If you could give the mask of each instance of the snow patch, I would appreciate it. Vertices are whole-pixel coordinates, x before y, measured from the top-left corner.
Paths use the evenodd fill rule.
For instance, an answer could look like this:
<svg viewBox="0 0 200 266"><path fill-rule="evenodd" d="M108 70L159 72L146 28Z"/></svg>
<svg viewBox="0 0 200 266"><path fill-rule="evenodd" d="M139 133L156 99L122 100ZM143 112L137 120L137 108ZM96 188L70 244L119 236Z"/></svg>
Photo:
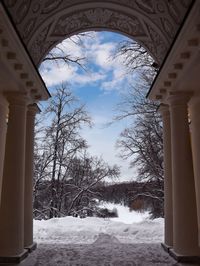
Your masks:
<svg viewBox="0 0 200 266"><path fill-rule="evenodd" d="M128 207L120 205L121 204L105 203L105 202L101 204L100 207L105 208L112 210L112 209L116 208L118 213L118 217L116 218L111 218L112 221L116 221L125 223L126 224L139 223L143 221L148 218L149 218L149 214L146 210L146 212L142 212L130 211Z"/></svg>

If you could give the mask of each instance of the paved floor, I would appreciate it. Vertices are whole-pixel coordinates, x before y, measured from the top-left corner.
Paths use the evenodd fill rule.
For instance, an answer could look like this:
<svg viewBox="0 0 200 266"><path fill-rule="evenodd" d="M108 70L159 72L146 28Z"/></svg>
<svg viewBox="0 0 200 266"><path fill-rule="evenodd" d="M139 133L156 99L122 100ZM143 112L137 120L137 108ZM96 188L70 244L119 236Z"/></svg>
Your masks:
<svg viewBox="0 0 200 266"><path fill-rule="evenodd" d="M110 235L106 234L99 234L99 236L95 242L91 244L70 244L66 245L52 244L40 244L37 249L30 254L24 261L16 266L83 266L173 266L177 265L178 266L183 265L188 266L192 264L182 264L178 263L166 253L163 249L160 244L125 244L121 243L118 239ZM8 264L0 264L2 266L8 266Z"/></svg>
<svg viewBox="0 0 200 266"><path fill-rule="evenodd" d="M106 247L95 245L39 245L37 250L30 254L28 258L19 264L17 266L58 266L56 265L65 266L156 266L185 265L189 266L191 264L179 264L165 253L159 244L119 244L115 243L110 247L106 246ZM158 250L160 255L158 257ZM0 264L1 266L4 264Z"/></svg>

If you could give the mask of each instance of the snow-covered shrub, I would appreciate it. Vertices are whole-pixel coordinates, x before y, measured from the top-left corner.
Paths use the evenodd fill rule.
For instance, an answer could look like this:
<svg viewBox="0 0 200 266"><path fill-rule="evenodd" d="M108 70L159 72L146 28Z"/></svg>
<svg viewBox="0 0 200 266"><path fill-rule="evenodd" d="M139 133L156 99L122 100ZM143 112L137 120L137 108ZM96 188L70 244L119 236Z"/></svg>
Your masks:
<svg viewBox="0 0 200 266"><path fill-rule="evenodd" d="M116 208L114 208L111 210L110 210L106 208L101 208L101 210L100 208L96 214L97 217L104 218L111 218L118 217L118 213Z"/></svg>

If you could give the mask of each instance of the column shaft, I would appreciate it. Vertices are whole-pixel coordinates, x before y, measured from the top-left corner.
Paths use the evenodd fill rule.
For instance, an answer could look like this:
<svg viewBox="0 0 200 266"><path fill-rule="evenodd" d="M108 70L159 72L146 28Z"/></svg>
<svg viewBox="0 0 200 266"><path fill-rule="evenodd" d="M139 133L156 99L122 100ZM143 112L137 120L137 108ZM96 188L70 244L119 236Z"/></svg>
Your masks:
<svg viewBox="0 0 200 266"><path fill-rule="evenodd" d="M172 158L171 151L171 135L170 116L169 107L166 105L161 104L159 110L162 115L163 123L163 137L164 159L164 206L165 228L165 245L171 247L173 246L173 208L172 187L172 169L171 162Z"/></svg>
<svg viewBox="0 0 200 266"><path fill-rule="evenodd" d="M197 215L195 193L194 179L192 158L190 138L188 118L187 103L189 99L188 94L180 94L171 96L169 99L171 112L171 127L172 149L172 163L173 185L173 248L176 253L186 256L193 256L199 254L197 232Z"/></svg>
<svg viewBox="0 0 200 266"><path fill-rule="evenodd" d="M26 130L26 149L25 170L25 181L24 202L24 246L32 248L31 247L33 244L33 169L34 147L34 132L35 116L39 109L36 104L28 107L27 115Z"/></svg>
<svg viewBox="0 0 200 266"><path fill-rule="evenodd" d="M26 115L26 101L23 97L23 95L17 95L8 96L9 105L9 116L7 134L5 153L4 167L2 191L2 198L0 210L0 257L4 257L17 256L23 253L24 249L24 179L25 150Z"/></svg>
<svg viewBox="0 0 200 266"><path fill-rule="evenodd" d="M192 143L193 163L194 169L195 185L196 197L197 207L198 227L198 235L199 247L200 245L200 114L200 98L193 98L190 104L190 108L191 128Z"/></svg>
<svg viewBox="0 0 200 266"><path fill-rule="evenodd" d="M3 95L0 95L0 205L1 203L1 193L2 189L3 173L4 158L5 154L5 150L6 134L7 126L6 122L6 118L8 111L7 102Z"/></svg>

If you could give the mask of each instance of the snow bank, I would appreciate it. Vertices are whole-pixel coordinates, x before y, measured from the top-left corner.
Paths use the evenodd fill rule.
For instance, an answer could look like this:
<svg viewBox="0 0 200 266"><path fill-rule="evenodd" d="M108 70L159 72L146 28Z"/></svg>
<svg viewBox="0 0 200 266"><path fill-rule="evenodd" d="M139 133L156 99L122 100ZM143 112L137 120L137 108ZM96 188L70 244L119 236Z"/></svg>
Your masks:
<svg viewBox="0 0 200 266"><path fill-rule="evenodd" d="M83 219L71 217L67 217L63 218L55 218L45 221L34 221L34 237L36 242L48 244L46 243L69 244L90 244L97 240L100 233L108 234L115 237L122 243L157 243L163 241L163 219L150 220L148 219L130 224L126 224L121 222L115 221L116 218L110 219L104 219L100 218L88 217Z"/></svg>

